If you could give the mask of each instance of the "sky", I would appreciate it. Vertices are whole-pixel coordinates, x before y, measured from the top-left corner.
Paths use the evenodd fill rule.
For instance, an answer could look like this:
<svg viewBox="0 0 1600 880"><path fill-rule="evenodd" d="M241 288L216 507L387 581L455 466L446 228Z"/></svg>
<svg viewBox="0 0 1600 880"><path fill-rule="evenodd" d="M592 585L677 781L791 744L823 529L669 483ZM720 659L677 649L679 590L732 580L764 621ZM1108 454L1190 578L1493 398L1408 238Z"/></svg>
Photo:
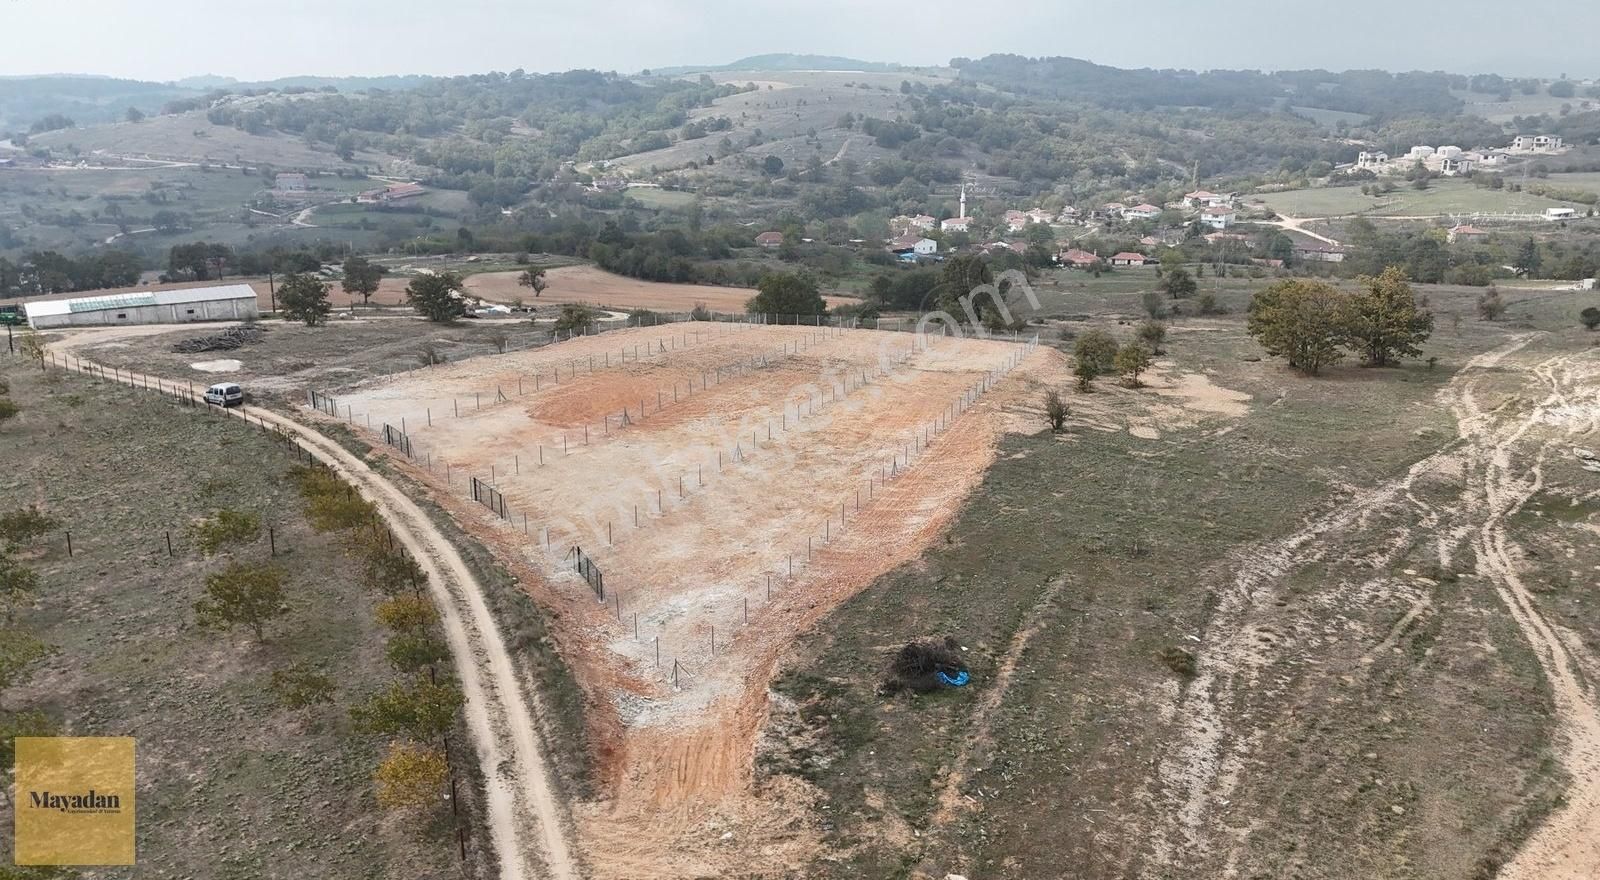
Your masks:
<svg viewBox="0 0 1600 880"><path fill-rule="evenodd" d="M444 3L413 0L71 0L0 0L0 75L86 73L162 81L203 74L257 80L296 75L458 74L522 68L529 73L584 68L629 72L664 66L724 63L745 56L778 52L813 53L924 66L993 53L1072 56L1121 67L1440 70L1586 79L1600 75L1600 59L1582 42L1554 41L1552 33L1600 33L1600 4L1590 0L1456 0L1443 4L1409 0L1139 0L1016 0L992 6L965 0L920 0L914 3L829 0L777 3L758 0L452 0Z"/></svg>

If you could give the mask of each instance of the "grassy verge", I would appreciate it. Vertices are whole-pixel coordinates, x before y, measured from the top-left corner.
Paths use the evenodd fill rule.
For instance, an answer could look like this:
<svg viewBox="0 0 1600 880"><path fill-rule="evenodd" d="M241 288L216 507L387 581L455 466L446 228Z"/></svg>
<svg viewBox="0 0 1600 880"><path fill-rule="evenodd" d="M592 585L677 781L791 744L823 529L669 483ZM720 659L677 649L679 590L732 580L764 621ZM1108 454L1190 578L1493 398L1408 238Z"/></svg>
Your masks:
<svg viewBox="0 0 1600 880"><path fill-rule="evenodd" d="M392 678L371 601L335 539L310 529L288 472L295 460L287 448L234 420L210 418L152 394L55 371L43 374L10 361L0 366L23 413L3 426L8 468L0 483L0 510L35 503L62 522L61 530L42 537L24 557L42 579L37 603L18 620L56 649L26 680L3 694L5 708L42 710L61 732L77 735L132 735L138 739L139 867L96 871L96 876L203 876L207 877L316 876L410 877L456 873L454 849L433 823L402 822L378 808L370 782L382 741L353 730L349 707ZM289 610L258 643L246 630L222 635L197 627L193 608L207 576L226 565L227 560L274 563L285 571ZM203 557L190 537L190 524L225 508L260 516L262 536L215 558ZM333 703L298 710L283 709L268 690L271 672L302 663L325 672L335 683ZM73 553L66 554L65 531L72 532Z"/></svg>

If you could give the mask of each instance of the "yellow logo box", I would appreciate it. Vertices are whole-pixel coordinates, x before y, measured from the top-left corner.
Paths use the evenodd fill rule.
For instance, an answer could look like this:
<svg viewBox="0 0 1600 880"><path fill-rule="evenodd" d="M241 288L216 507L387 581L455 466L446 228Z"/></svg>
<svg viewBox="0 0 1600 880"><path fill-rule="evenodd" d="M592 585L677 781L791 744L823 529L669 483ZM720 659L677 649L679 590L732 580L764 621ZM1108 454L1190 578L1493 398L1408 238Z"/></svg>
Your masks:
<svg viewBox="0 0 1600 880"><path fill-rule="evenodd" d="M21 865L132 865L135 860L135 766L134 739L130 737L17 737L15 753L15 864Z"/></svg>

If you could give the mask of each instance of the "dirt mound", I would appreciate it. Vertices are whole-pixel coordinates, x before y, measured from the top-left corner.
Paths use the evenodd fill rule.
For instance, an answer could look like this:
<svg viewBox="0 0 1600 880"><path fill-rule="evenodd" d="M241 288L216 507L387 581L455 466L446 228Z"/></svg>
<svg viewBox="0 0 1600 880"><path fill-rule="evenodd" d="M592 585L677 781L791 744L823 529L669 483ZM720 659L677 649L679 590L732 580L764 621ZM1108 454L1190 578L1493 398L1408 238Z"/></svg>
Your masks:
<svg viewBox="0 0 1600 880"><path fill-rule="evenodd" d="M885 684L885 690L891 692L908 689L923 693L964 684L968 677L968 668L961 654L960 644L953 638L947 636L944 640L926 639L912 641L899 650L890 665L889 677Z"/></svg>

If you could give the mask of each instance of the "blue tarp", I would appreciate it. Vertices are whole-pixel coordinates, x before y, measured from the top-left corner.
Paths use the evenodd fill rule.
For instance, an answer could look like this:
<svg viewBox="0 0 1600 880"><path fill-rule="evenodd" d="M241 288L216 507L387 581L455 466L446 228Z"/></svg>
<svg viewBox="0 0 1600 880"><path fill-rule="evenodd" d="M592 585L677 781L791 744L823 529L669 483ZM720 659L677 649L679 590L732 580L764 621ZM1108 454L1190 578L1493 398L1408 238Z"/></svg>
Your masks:
<svg viewBox="0 0 1600 880"><path fill-rule="evenodd" d="M953 675L940 670L936 674L941 683L947 686L957 687L964 686L969 682L969 673L965 670L957 670Z"/></svg>

